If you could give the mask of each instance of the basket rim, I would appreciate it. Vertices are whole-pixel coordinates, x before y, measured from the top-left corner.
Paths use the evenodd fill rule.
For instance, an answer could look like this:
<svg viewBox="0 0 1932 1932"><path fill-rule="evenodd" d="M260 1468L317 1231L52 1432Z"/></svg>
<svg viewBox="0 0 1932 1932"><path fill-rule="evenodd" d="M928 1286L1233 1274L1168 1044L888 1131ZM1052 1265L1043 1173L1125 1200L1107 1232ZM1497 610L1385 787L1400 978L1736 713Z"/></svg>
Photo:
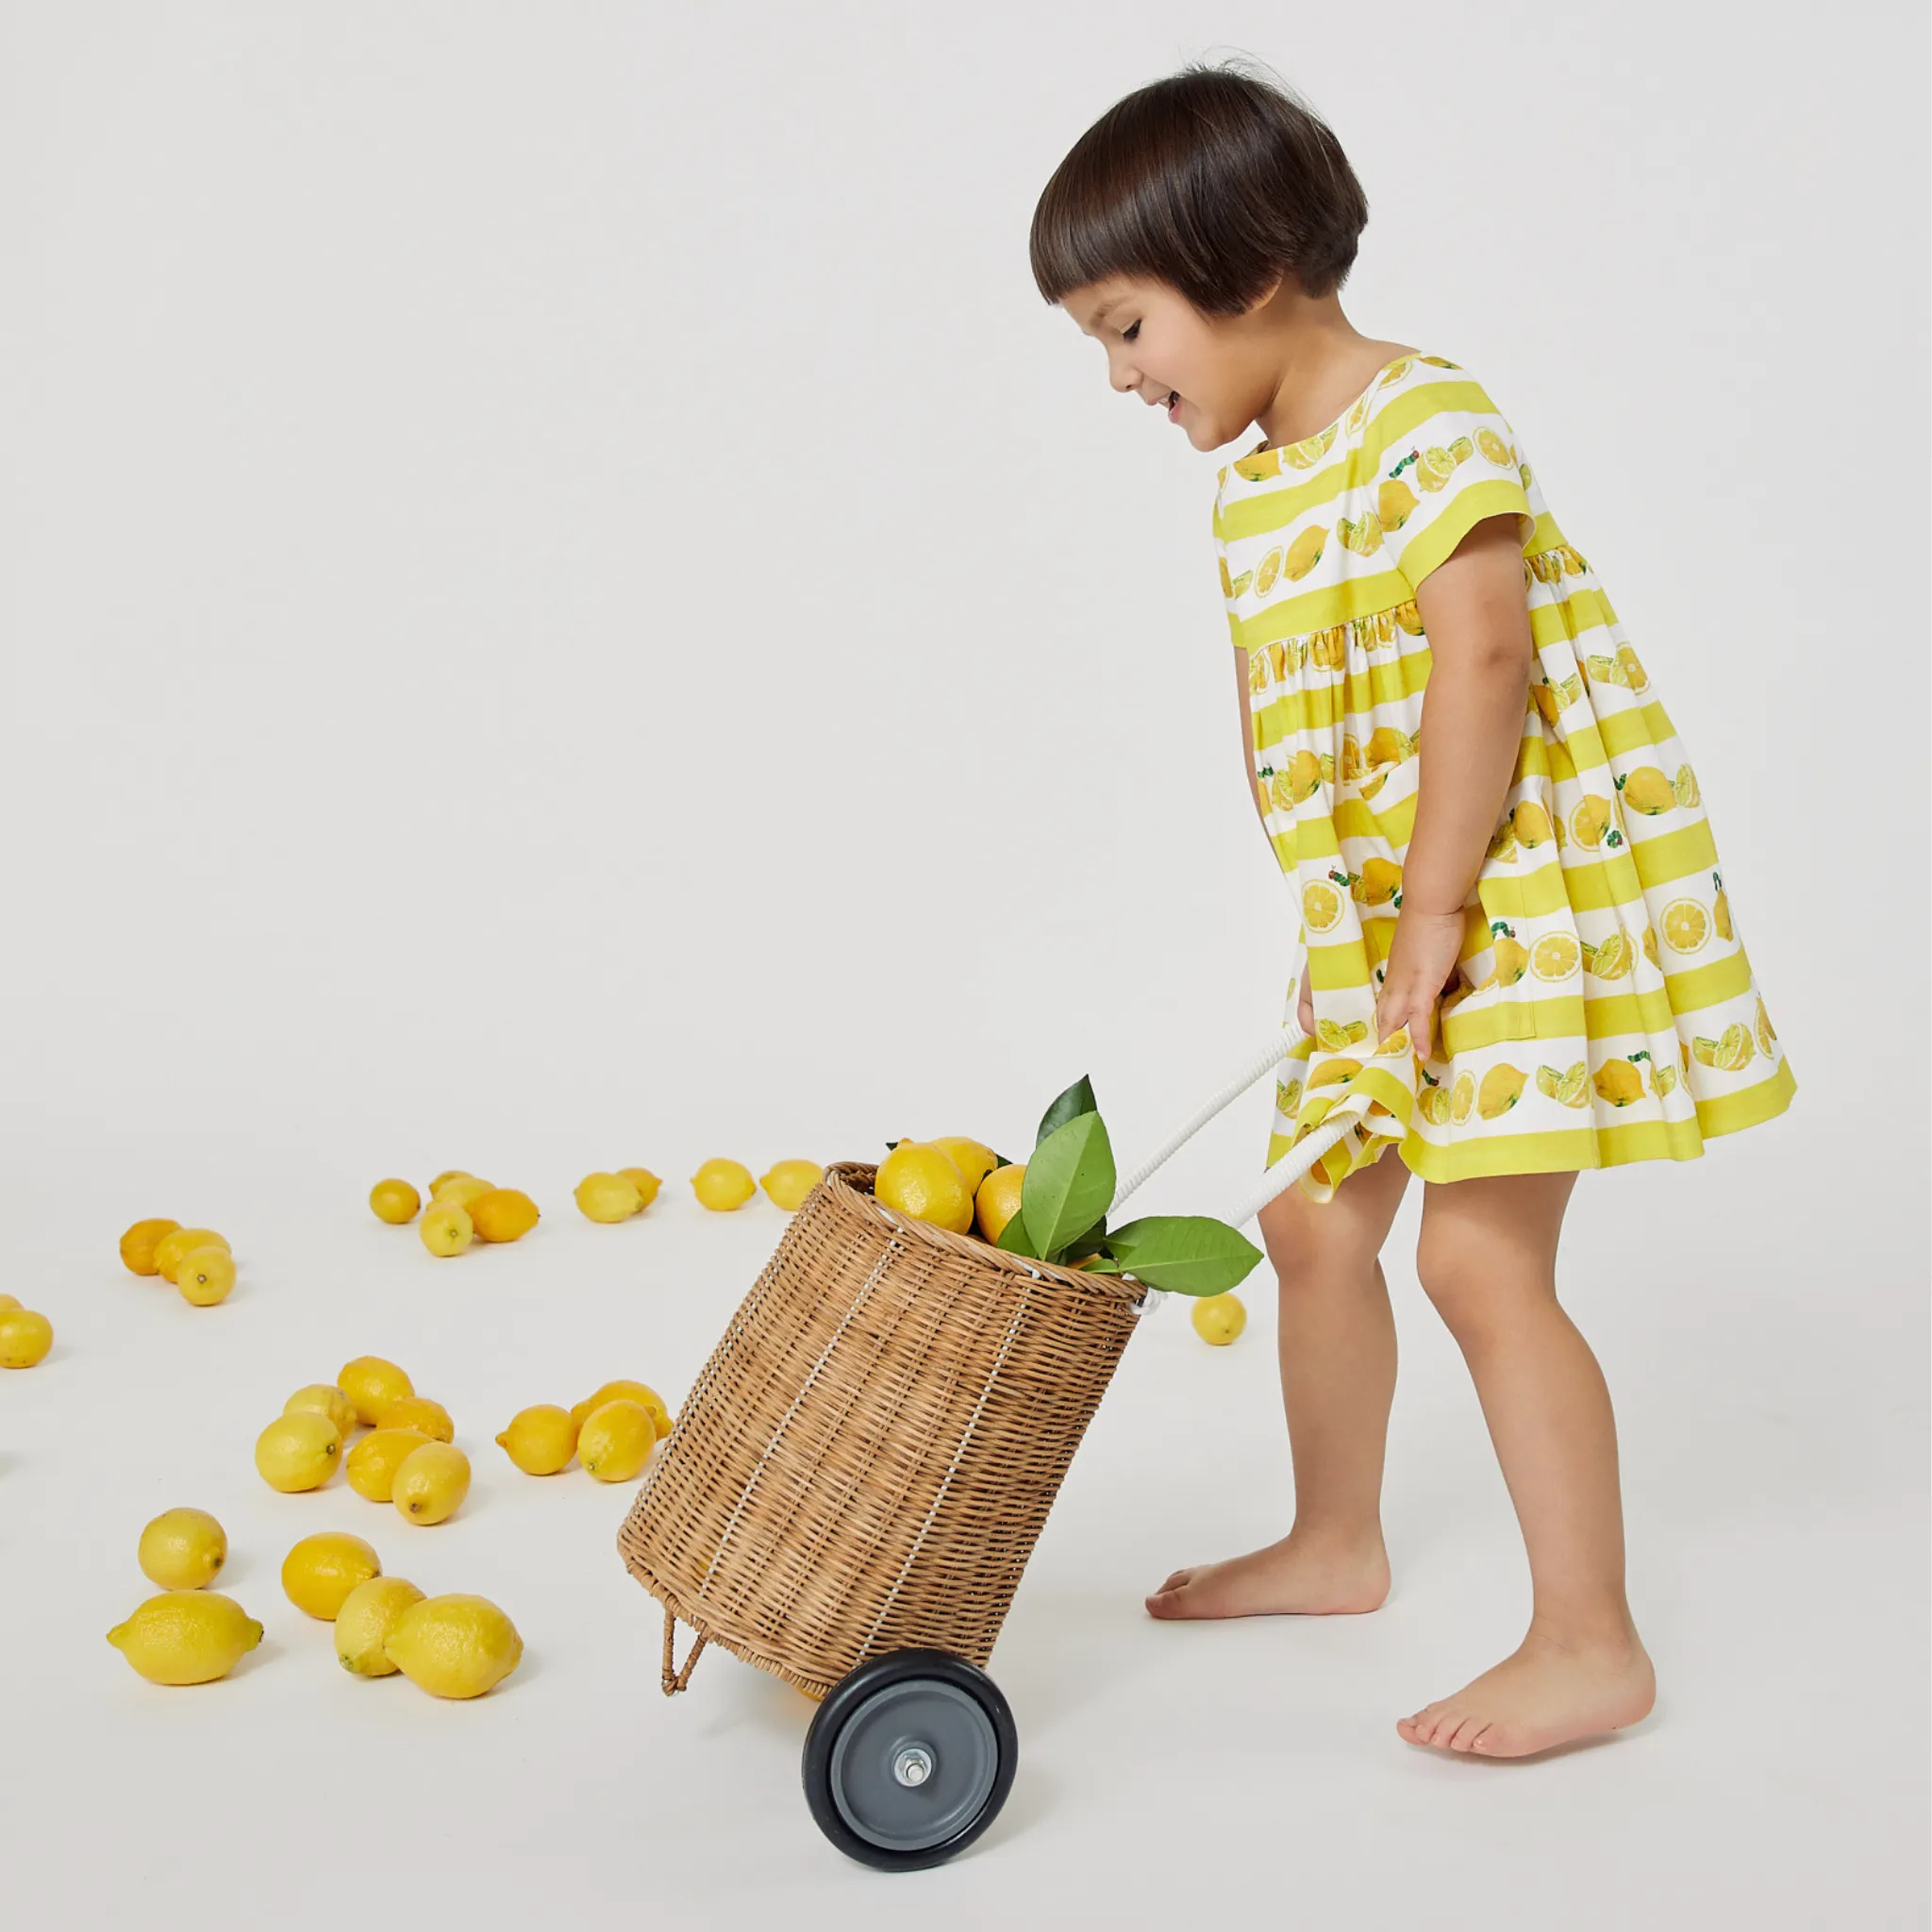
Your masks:
<svg viewBox="0 0 1932 1932"><path fill-rule="evenodd" d="M829 1187L843 1205L899 1234L1020 1277L1047 1280L1086 1293L1098 1294L1137 1310L1146 1306L1151 1290L1136 1277L1091 1273L999 1249L978 1237L960 1235L932 1223L902 1215L877 1202L869 1183L880 1163L846 1160L829 1163L820 1185ZM862 1188L854 1183L857 1176L865 1175L869 1184Z"/></svg>

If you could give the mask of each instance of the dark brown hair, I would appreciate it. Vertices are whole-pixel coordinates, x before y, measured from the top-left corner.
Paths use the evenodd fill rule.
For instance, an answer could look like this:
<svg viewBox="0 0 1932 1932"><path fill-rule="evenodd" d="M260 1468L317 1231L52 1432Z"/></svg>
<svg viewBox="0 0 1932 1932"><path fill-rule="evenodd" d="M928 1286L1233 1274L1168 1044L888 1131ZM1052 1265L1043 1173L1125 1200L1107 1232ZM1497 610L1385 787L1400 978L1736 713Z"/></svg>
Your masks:
<svg viewBox="0 0 1932 1932"><path fill-rule="evenodd" d="M1333 132L1285 83L1198 62L1121 98L1082 136L1053 174L1037 205L1029 241L1030 265L1047 303L1115 274L1159 280L1175 289L1204 313L1227 317L1243 312L1285 274L1292 273L1307 294L1319 298L1341 287L1354 262L1368 212L1365 195Z"/></svg>

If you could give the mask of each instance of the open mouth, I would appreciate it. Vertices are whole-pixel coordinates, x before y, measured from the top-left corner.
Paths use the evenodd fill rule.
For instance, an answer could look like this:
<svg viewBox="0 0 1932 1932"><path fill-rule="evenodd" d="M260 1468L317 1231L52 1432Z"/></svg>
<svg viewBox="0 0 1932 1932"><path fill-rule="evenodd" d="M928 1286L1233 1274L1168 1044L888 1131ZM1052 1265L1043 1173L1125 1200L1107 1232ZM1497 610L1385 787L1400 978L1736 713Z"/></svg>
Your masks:
<svg viewBox="0 0 1932 1932"><path fill-rule="evenodd" d="M1170 391L1167 403L1167 412L1171 421L1176 419L1180 399L1177 391Z"/></svg>

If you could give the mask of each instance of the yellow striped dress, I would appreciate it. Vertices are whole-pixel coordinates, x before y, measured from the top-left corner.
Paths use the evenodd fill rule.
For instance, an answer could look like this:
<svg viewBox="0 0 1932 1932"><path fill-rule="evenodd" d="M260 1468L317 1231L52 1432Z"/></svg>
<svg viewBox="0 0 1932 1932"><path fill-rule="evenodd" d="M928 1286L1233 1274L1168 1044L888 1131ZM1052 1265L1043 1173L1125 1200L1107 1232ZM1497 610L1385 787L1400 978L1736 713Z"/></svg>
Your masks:
<svg viewBox="0 0 1932 1932"><path fill-rule="evenodd" d="M1303 956L1288 987L1286 1019L1296 1027L1299 972L1308 974L1317 1036L1299 1040L1277 1083L1266 1165L1340 1108L1350 1129L1300 1185L1317 1202L1390 1146L1426 1182L1699 1157L1706 1139L1769 1120L1788 1107L1795 1083L1754 979L1689 756L1597 577L1555 522L1512 427L1465 369L1440 357L1413 355L1389 362L1335 425L1294 445L1259 448L1220 471L1213 526L1232 638L1248 661L1256 771L1270 806L1265 826L1301 910ZM1514 514L1537 657L1514 774L1466 910L1459 974L1441 1003L1430 1059L1413 1054L1406 1033L1377 1041L1374 1008L1401 903L1402 868L1413 822L1431 656L1414 592L1478 521Z"/></svg>

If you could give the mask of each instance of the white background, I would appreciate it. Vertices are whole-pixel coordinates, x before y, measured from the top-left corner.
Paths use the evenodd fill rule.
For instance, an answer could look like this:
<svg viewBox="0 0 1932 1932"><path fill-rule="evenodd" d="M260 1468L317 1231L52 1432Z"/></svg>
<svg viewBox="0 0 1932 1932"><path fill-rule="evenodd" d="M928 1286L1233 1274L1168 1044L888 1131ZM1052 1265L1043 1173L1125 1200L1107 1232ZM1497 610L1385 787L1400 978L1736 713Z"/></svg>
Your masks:
<svg viewBox="0 0 1932 1932"><path fill-rule="evenodd" d="M1091 5L42 4L0 7L0 637L5 647L5 1284L57 1324L49 1360L0 1381L0 1789L11 1925L339 1925L366 1912L477 1927L704 1910L712 1924L1169 1924L1240 1911L1318 1924L1917 1926L1924 1913L1926 28L1919 8L1840 4L1774 34L1724 4L1508 8ZM658 1620L612 1547L628 1490L518 1477L490 1441L514 1408L635 1374L679 1396L784 1227L770 1202L708 1215L686 1180L706 1157L876 1159L895 1136L970 1132L1021 1159L1053 1094L1091 1074L1123 1161L1137 1158L1280 1019L1297 922L1245 789L1208 519L1220 462L1106 380L1102 352L1031 286L1026 227L1052 167L1113 99L1195 56L1266 59L1332 121L1373 210L1343 305L1357 328L1465 363L1509 415L1565 529L1599 569L1696 765L1739 924L1800 1086L1791 1112L1688 1164L1586 1176L1571 1212L1560 1281L1618 1404L1635 1610L1659 1668L1658 1711L1633 1734L1523 1765L1442 1760L1392 1729L1515 1645L1529 1602L1520 1541L1460 1359L1414 1284L1412 1197L1387 1255L1404 1351L1385 1505L1396 1589L1375 1618L1158 1626L1140 1601L1172 1568L1271 1541L1291 1517L1265 1263L1240 1344L1207 1350L1174 1306L1132 1345L1048 1524L991 1664L1018 1714L1024 1761L1008 1808L973 1854L924 1877L879 1879L831 1851L798 1794L806 1701L720 1652L674 1703L656 1689ZM345 1679L276 1581L287 1544L316 1526L356 1528L421 1587L495 1595L528 1644L521 1673L475 1706ZM249 1467L252 1437L293 1388L373 1350L451 1407L478 1475L463 1513L432 1533L347 1493L276 1497ZM174 1502L213 1508L235 1545L227 1584L269 1639L221 1686L149 1688L100 1639L142 1598L138 1530ZM373 1180L461 1165L533 1193L545 1219L524 1244L440 1264L362 1206ZM231 1301L207 1312L120 1270L115 1238L150 1213L219 1225L242 1261ZM1218 1213L1250 1188L1267 1141L1265 1081L1149 1184L1145 1209ZM593 1229L570 1204L582 1173L635 1162L667 1177L643 1222Z"/></svg>

